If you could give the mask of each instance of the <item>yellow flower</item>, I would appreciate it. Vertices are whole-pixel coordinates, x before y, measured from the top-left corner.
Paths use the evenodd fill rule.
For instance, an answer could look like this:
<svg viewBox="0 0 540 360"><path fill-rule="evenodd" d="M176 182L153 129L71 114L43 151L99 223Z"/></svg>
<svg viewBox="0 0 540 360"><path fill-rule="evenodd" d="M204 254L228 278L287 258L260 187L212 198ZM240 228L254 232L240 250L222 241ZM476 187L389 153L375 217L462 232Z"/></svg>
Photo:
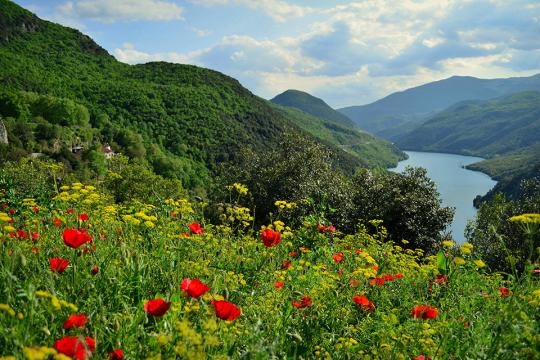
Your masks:
<svg viewBox="0 0 540 360"><path fill-rule="evenodd" d="M9 226L5 226L4 229L7 232L13 232L17 230L12 226L8 225Z"/></svg>
<svg viewBox="0 0 540 360"><path fill-rule="evenodd" d="M31 360L42 360L47 359L50 355L54 355L56 354L56 350L47 347L41 346L43 347L24 347L23 349L23 353L26 359Z"/></svg>
<svg viewBox="0 0 540 360"><path fill-rule="evenodd" d="M463 258L459 257L455 257L454 259L454 263L458 266L464 265L466 262Z"/></svg>
<svg viewBox="0 0 540 360"><path fill-rule="evenodd" d="M473 261L474 263L478 268L482 268L486 266L486 264L481 260L475 260Z"/></svg>
<svg viewBox="0 0 540 360"><path fill-rule="evenodd" d="M509 219L509 221L513 222L532 223L540 223L540 214L532 213L526 213L520 215L514 216Z"/></svg>
<svg viewBox="0 0 540 360"><path fill-rule="evenodd" d="M0 304L0 310L5 312L11 316L15 316L16 314L16 312L12 309L10 305L6 304Z"/></svg>
<svg viewBox="0 0 540 360"><path fill-rule="evenodd" d="M451 247L455 245L455 243L454 242L450 240L445 240L447 241L443 241L442 244L445 247Z"/></svg>

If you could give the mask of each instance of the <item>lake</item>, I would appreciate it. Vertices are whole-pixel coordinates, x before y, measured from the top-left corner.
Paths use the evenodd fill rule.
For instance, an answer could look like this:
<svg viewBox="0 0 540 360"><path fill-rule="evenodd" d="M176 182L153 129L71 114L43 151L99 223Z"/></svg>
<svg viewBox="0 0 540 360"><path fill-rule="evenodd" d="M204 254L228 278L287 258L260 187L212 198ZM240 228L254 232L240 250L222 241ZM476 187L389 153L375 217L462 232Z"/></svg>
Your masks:
<svg viewBox="0 0 540 360"><path fill-rule="evenodd" d="M402 172L408 166L425 168L429 177L436 183L444 205L455 208L454 220L451 226L452 235L457 242L465 242L464 231L468 220L473 218L476 214L476 210L473 205L473 201L476 196L486 194L489 190L495 186L496 182L487 175L483 173L469 170L464 168L465 166L484 159L478 157L466 156L442 153L432 153L426 152L406 151L409 159L399 162L398 166L389 170L397 172Z"/></svg>

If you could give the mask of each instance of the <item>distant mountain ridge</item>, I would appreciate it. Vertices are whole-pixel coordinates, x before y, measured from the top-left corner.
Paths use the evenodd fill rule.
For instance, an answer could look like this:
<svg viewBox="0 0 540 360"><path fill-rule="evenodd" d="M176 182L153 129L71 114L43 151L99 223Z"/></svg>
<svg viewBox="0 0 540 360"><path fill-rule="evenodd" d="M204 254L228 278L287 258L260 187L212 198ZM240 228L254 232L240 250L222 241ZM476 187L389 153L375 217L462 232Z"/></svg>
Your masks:
<svg viewBox="0 0 540 360"><path fill-rule="evenodd" d="M332 108L321 99L302 91L290 89L276 96L272 99L270 101L276 104L295 108L301 110L314 116L335 122L337 124L349 127L355 127L355 123L351 119Z"/></svg>
<svg viewBox="0 0 540 360"><path fill-rule="evenodd" d="M482 79L466 76L455 76L442 80L429 83L391 94L370 104L359 106L346 107L337 110L351 118L360 128L392 141L404 133L409 131L440 111L458 102L468 100L484 100L523 91L540 91L540 74L528 77L518 77L503 79Z"/></svg>

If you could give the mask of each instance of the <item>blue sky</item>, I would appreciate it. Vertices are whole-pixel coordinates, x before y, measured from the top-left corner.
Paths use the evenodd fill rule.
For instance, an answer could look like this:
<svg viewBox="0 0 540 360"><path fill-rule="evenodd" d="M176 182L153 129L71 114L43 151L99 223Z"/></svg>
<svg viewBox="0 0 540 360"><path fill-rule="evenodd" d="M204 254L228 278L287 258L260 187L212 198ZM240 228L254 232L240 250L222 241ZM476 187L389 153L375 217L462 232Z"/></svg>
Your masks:
<svg viewBox="0 0 540 360"><path fill-rule="evenodd" d="M466 75L487 78L525 76L540 73L540 1L500 0L380 0L358 1L323 0L14 0L43 18L76 28L92 37L120 61L133 64L159 60L199 65L220 71L236 78L254 93L265 98L270 98L281 92L292 88L305 91L322 98L334 107L365 104L397 91L454 75Z"/></svg>

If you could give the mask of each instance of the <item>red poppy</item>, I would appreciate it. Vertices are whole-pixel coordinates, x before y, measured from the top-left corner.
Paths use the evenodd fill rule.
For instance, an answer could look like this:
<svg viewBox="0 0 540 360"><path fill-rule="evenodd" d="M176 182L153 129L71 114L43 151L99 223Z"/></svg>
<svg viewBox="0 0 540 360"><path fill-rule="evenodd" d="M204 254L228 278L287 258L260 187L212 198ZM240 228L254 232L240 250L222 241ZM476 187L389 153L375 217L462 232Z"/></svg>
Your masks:
<svg viewBox="0 0 540 360"><path fill-rule="evenodd" d="M91 353L95 351L95 340L90 337L65 337L54 342L54 348L60 353L74 358L80 360L84 360L90 357Z"/></svg>
<svg viewBox="0 0 540 360"><path fill-rule="evenodd" d="M397 279L401 279L403 276L403 274L402 273L398 273L393 276Z"/></svg>
<svg viewBox="0 0 540 360"><path fill-rule="evenodd" d="M504 297L509 295L510 293L509 289L505 287L499 287L498 291L502 294L500 295Z"/></svg>
<svg viewBox="0 0 540 360"><path fill-rule="evenodd" d="M445 275L438 274L440 275L437 275L436 279L436 283L446 285L447 283L447 276Z"/></svg>
<svg viewBox="0 0 540 360"><path fill-rule="evenodd" d="M204 232L204 230L199 223L191 223L190 225L189 223L189 228L192 234L200 234Z"/></svg>
<svg viewBox="0 0 540 360"><path fill-rule="evenodd" d="M32 210L34 213L38 213L39 212L39 208L34 206L33 208L32 206Z"/></svg>
<svg viewBox="0 0 540 360"><path fill-rule="evenodd" d="M83 328L86 323L88 320L87 316L84 314L81 314L77 315L72 315L64 322L63 327L66 329L70 329L74 327Z"/></svg>
<svg viewBox="0 0 540 360"><path fill-rule="evenodd" d="M278 289L284 286L284 282L277 280L274 284L274 288Z"/></svg>
<svg viewBox="0 0 540 360"><path fill-rule="evenodd" d="M85 230L71 229L64 229L63 236L64 243L68 246L72 248L77 248L86 243L92 240L91 236Z"/></svg>
<svg viewBox="0 0 540 360"><path fill-rule="evenodd" d="M99 267L95 265L91 268L91 274L94 275L98 274L99 272Z"/></svg>
<svg viewBox="0 0 540 360"><path fill-rule="evenodd" d="M429 357L424 356L426 355L420 355L416 357L412 360L431 360L431 358Z"/></svg>
<svg viewBox="0 0 540 360"><path fill-rule="evenodd" d="M327 231L332 233L336 231L336 229L333 225L329 225L331 226L328 226L326 230L327 230Z"/></svg>
<svg viewBox="0 0 540 360"><path fill-rule="evenodd" d="M124 355L123 350L119 349L117 349L110 352L109 353L109 358L113 360L122 360Z"/></svg>
<svg viewBox="0 0 540 360"><path fill-rule="evenodd" d="M180 288L185 292L185 293L191 297L196 298L201 296L211 289L210 288L199 280L197 279L191 279L187 278L182 281Z"/></svg>
<svg viewBox="0 0 540 360"><path fill-rule="evenodd" d="M155 298L157 299L147 301L144 305L144 311L149 314L156 317L163 316L168 310L171 304L171 302L167 302L164 300L160 298Z"/></svg>
<svg viewBox="0 0 540 360"><path fill-rule="evenodd" d="M266 247L272 247L278 245L281 241L281 234L278 232L268 228L264 229L261 233L261 239Z"/></svg>
<svg viewBox="0 0 540 360"><path fill-rule="evenodd" d="M288 269L291 265L292 264L291 261L287 260L283 260L282 270L283 269Z"/></svg>
<svg viewBox="0 0 540 360"><path fill-rule="evenodd" d="M323 225L319 224L317 224L317 226L318 230L322 232L328 229L327 228L327 227Z"/></svg>
<svg viewBox="0 0 540 360"><path fill-rule="evenodd" d="M67 213L70 214L71 214L75 211L72 209L67 209Z"/></svg>
<svg viewBox="0 0 540 360"><path fill-rule="evenodd" d="M52 220L53 225L58 227L62 225L62 222L60 218L56 217L55 216Z"/></svg>
<svg viewBox="0 0 540 360"><path fill-rule="evenodd" d="M355 252L357 254L359 254L363 251L360 249L356 249Z"/></svg>
<svg viewBox="0 0 540 360"><path fill-rule="evenodd" d="M237 318L241 314L241 310L232 303L225 301L221 301L211 300L214 307L217 317L223 320L231 321Z"/></svg>
<svg viewBox="0 0 540 360"><path fill-rule="evenodd" d="M437 308L431 306L423 305L416 305L411 312L411 316L415 318L432 319L436 318L438 313L438 312Z"/></svg>
<svg viewBox="0 0 540 360"><path fill-rule="evenodd" d="M386 274L382 276L382 279L385 281L392 281L394 280L394 276L390 274Z"/></svg>
<svg viewBox="0 0 540 360"><path fill-rule="evenodd" d="M332 256L333 260L337 263L340 263L343 259L344 256L342 252L339 252L339 253Z"/></svg>
<svg viewBox="0 0 540 360"><path fill-rule="evenodd" d="M306 295L304 295L302 299L302 301L293 301L292 304L294 307L301 308L305 308L313 304L310 298Z"/></svg>
<svg viewBox="0 0 540 360"><path fill-rule="evenodd" d="M50 268L52 272L62 273L68 265L69 264L69 260L68 259L58 258L50 258L49 260L50 264Z"/></svg>
<svg viewBox="0 0 540 360"><path fill-rule="evenodd" d="M40 236L38 232L32 232L31 235L32 240L34 241L38 240Z"/></svg>
<svg viewBox="0 0 540 360"><path fill-rule="evenodd" d="M374 277L376 278L371 279L369 283L371 285L376 285L380 286L384 285L385 281L383 278L379 277Z"/></svg>
<svg viewBox="0 0 540 360"><path fill-rule="evenodd" d="M292 257L296 257L297 254L295 253L297 252L291 251L289 255Z"/></svg>
<svg viewBox="0 0 540 360"><path fill-rule="evenodd" d="M15 209L10 209L9 212L12 216L15 212Z"/></svg>
<svg viewBox="0 0 540 360"><path fill-rule="evenodd" d="M361 306L362 309L367 312L374 311L375 307L373 303L365 296L359 296L357 295L352 298L354 302Z"/></svg>
<svg viewBox="0 0 540 360"><path fill-rule="evenodd" d="M89 215L85 213L80 214L78 215L78 219L82 221L87 221L89 219Z"/></svg>
<svg viewBox="0 0 540 360"><path fill-rule="evenodd" d="M372 268L374 271L378 271L379 270L379 266L377 265L373 265Z"/></svg>

